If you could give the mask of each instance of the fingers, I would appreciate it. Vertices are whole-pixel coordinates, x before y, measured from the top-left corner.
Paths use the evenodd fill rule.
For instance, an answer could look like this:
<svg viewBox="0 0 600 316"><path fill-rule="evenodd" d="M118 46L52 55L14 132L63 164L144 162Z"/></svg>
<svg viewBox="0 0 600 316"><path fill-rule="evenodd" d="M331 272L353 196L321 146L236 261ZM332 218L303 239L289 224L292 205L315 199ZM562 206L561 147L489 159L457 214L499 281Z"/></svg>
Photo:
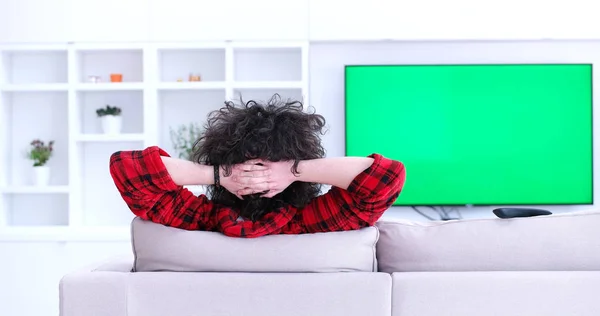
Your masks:
<svg viewBox="0 0 600 316"><path fill-rule="evenodd" d="M232 180L241 185L255 187L259 185L266 184L269 180L267 176L256 177L250 176L237 176L233 178L234 179Z"/></svg>
<svg viewBox="0 0 600 316"><path fill-rule="evenodd" d="M260 182L262 183L257 183L253 184L247 188L254 190L256 192L254 193L262 192L266 191L270 189L270 184L267 182Z"/></svg>
<svg viewBox="0 0 600 316"><path fill-rule="evenodd" d="M266 194L271 193L270 190L273 190L277 185L276 183L262 182L261 182L259 183L252 184L237 191L238 196L239 195L246 195L251 194L262 193Z"/></svg>
<svg viewBox="0 0 600 316"><path fill-rule="evenodd" d="M244 171L239 173L238 175L241 179L243 177L254 178L268 178L268 177L271 173L271 171L269 170L259 170L255 171Z"/></svg>
<svg viewBox="0 0 600 316"><path fill-rule="evenodd" d="M244 195L262 193L261 197L271 198L276 195L282 192L282 190L276 189L277 185L276 183L260 183L237 191L238 196L239 195Z"/></svg>
<svg viewBox="0 0 600 316"><path fill-rule="evenodd" d="M244 188L246 189L242 189L238 191L237 190L237 195L243 196L241 195L247 195L261 193L265 192L266 190L257 189L251 188Z"/></svg>
<svg viewBox="0 0 600 316"><path fill-rule="evenodd" d="M236 170L247 171L254 171L267 170L269 169L268 166L263 165L259 165L255 163L253 164L247 162L245 163L239 164L234 167Z"/></svg>

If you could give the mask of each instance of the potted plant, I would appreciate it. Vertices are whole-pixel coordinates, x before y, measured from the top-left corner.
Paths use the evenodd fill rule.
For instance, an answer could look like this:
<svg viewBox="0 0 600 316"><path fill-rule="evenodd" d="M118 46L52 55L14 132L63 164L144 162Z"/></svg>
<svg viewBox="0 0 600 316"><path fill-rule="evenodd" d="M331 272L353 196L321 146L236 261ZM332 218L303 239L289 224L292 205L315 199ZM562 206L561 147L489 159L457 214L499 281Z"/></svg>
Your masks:
<svg viewBox="0 0 600 316"><path fill-rule="evenodd" d="M97 109L96 112L101 122L102 129L105 134L119 134L121 131L122 123L122 119L121 114L122 110L118 107L114 107L106 104L106 107Z"/></svg>
<svg viewBox="0 0 600 316"><path fill-rule="evenodd" d="M171 140L173 144L174 149L178 154L178 158L183 159L190 160L193 149L195 143L201 136L203 132L202 128L199 124L195 123L191 123L187 125L182 124L176 129L170 128L170 134Z"/></svg>
<svg viewBox="0 0 600 316"><path fill-rule="evenodd" d="M50 176L50 168L46 165L49 160L52 157L54 141L49 141L47 145L42 141L37 138L30 143L31 147L28 153L28 158L33 161L33 181L36 186L45 186L49 184Z"/></svg>

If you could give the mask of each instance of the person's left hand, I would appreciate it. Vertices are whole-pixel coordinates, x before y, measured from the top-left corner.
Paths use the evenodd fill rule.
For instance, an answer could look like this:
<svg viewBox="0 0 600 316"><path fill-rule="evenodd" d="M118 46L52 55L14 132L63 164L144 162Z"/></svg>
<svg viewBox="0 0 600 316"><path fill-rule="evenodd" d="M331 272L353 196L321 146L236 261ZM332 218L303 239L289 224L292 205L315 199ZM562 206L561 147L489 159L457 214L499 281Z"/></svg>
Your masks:
<svg viewBox="0 0 600 316"><path fill-rule="evenodd" d="M282 192L291 184L296 181L296 177L292 172L292 168L294 161L282 161L274 162L257 159L245 162L245 164L260 164L266 167L268 171L267 182L253 184L249 184L248 187L242 190L238 191L238 195L244 195L262 192L265 192L262 197L270 198Z"/></svg>

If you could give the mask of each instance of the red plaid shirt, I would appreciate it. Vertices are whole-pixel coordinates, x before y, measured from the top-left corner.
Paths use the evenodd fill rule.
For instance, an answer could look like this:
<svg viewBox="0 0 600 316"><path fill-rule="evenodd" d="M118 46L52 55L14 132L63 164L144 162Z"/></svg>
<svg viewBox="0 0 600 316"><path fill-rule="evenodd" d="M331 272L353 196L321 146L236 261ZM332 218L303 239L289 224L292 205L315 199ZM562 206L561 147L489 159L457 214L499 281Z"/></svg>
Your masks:
<svg viewBox="0 0 600 316"><path fill-rule="evenodd" d="M110 171L119 192L130 209L138 217L168 226L189 230L217 231L233 237L256 237L273 234L296 234L351 230L373 225L399 196L405 180L405 169L401 162L388 159L376 154L370 155L374 160L373 164L354 178L347 191L333 186L327 193L316 198L302 209L288 206L267 214L258 221L238 221L239 216L235 209L215 204L204 195L196 196L190 191L174 183L160 157L169 155L155 145L144 150L115 152L110 158Z"/></svg>

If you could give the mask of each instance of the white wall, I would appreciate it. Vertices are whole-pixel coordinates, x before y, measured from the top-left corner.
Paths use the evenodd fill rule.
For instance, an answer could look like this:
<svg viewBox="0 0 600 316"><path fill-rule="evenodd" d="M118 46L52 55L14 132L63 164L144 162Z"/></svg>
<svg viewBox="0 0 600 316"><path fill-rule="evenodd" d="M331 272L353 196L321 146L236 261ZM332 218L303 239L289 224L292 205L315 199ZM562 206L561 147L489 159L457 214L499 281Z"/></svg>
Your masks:
<svg viewBox="0 0 600 316"><path fill-rule="evenodd" d="M457 63L592 63L600 65L600 41L529 41L475 42L468 41L458 42L418 42L376 42L316 43L311 45L310 54L310 104L326 117L329 127L329 133L323 138L329 156L343 156L345 152L344 97L344 65L351 64L434 64ZM600 131L596 128L594 138L595 175L594 182L594 200L598 201L600 194L598 168L600 161L599 149ZM464 218L494 217L491 211L494 207L475 207L470 209L460 208ZM395 207L387 213L385 217L399 217L420 220L425 219L407 208ZM593 206L542 207L555 212L593 209ZM594 95L600 95L599 73L594 71ZM594 114L594 120L598 122L599 116L597 110Z"/></svg>
<svg viewBox="0 0 600 316"><path fill-rule="evenodd" d="M374 40L392 39L417 40L462 39L540 39L544 38L577 39L600 38L600 29L597 25L596 0L549 1L545 0L372 0L368 2L357 0L311 0L169 0L2 0L0 4L0 42L99 42L233 40Z"/></svg>

